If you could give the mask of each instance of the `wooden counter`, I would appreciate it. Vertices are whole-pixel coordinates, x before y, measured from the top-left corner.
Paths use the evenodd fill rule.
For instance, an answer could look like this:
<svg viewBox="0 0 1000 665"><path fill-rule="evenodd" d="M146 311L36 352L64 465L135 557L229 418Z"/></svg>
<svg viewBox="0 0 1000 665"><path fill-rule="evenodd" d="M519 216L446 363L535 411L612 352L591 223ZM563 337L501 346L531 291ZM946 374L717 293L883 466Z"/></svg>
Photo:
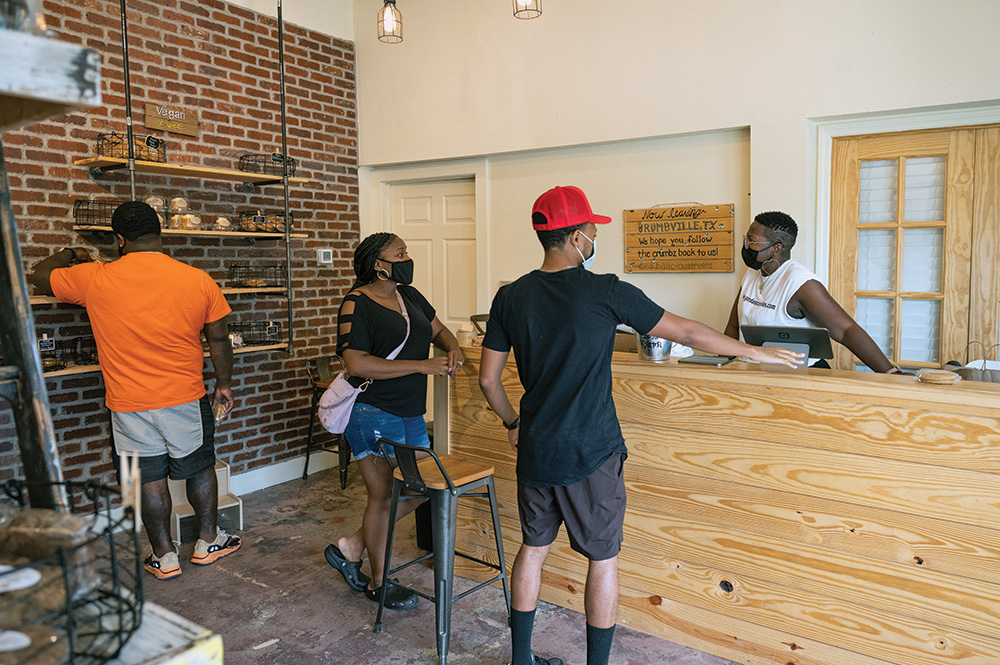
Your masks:
<svg viewBox="0 0 1000 665"><path fill-rule="evenodd" d="M630 454L624 470L629 500L621 562L621 624L742 663L758 665L926 665L934 663L1000 664L1000 385L966 382L944 387L917 383L915 378L732 363L722 368L644 363L631 354L615 354L613 394ZM499 419L488 408L478 386L479 349L469 347L463 372L450 382L449 451L479 458L495 466L508 568L520 545L513 456ZM586 563L560 534L546 563L541 599L582 612ZM486 501L460 508L459 544L488 557L491 535ZM515 406L522 394L512 359L503 378Z"/></svg>

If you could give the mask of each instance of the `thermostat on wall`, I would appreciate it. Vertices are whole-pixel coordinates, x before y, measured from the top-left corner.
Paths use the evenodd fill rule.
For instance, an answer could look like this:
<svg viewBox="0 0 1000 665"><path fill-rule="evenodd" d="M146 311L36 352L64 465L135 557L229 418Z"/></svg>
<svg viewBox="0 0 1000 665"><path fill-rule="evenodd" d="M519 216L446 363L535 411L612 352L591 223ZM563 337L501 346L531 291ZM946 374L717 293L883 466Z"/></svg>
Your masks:
<svg viewBox="0 0 1000 665"><path fill-rule="evenodd" d="M328 248L326 249L317 249L317 260L318 264L323 265L333 265L333 250Z"/></svg>

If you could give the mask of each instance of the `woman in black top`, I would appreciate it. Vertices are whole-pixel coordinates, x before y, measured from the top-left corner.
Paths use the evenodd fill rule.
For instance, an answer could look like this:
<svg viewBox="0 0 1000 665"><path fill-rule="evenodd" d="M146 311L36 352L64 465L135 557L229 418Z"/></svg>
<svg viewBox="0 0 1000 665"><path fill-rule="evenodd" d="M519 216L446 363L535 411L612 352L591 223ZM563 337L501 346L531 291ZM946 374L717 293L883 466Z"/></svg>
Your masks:
<svg viewBox="0 0 1000 665"><path fill-rule="evenodd" d="M355 251L354 265L357 281L342 302L338 315L338 351L354 384L370 378L373 382L357 398L345 434L362 475L368 500L360 530L325 548L326 560L340 571L350 586L377 601L382 580L393 476L375 441L380 437L406 444L430 447L424 417L428 375L449 376L465 362L454 335L441 323L429 302L412 285L413 265L403 240L390 233L377 233L365 238ZM386 607L402 610L416 605L418 597L395 586L387 590ZM412 511L419 502L406 500L397 507L397 519ZM372 573L370 578L360 571L361 555L367 548ZM447 357L427 357L430 343L447 352ZM406 340L392 361L386 358Z"/></svg>

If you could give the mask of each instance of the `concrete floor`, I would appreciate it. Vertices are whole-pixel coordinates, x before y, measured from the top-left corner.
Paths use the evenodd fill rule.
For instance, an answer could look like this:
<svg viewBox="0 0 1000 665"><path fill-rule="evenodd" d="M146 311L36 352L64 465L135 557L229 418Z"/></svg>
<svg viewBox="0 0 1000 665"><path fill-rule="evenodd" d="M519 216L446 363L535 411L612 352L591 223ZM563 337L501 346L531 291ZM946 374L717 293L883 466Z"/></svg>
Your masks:
<svg viewBox="0 0 1000 665"><path fill-rule="evenodd" d="M358 527L366 495L355 465L351 464L348 488L341 492L336 468L244 496L244 527L242 549L206 568L187 564L194 544L181 546L183 574L173 580L159 581L145 574L145 598L223 636L226 665L403 665L436 663L433 604L423 599L415 610L386 613L381 634L372 634L376 604L348 587L339 573L326 564L322 551L331 540ZM454 604L449 662L455 665L505 665L510 659L509 632L502 591L488 587ZM586 662L585 621L582 614L540 602L533 637L533 649L541 656L560 655L568 664L581 665ZM618 626L611 661L612 665L668 664L677 665L734 665L729 661ZM417 555L412 516L400 522L397 556ZM404 572L404 579L430 591L433 578L431 570L416 566Z"/></svg>

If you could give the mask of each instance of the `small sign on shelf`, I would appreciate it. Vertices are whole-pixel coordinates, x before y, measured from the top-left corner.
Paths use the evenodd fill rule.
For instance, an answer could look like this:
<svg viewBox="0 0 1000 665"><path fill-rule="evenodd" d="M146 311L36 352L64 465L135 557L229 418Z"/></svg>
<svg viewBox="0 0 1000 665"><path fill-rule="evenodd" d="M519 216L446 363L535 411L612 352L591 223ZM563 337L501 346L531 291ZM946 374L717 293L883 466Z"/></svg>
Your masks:
<svg viewBox="0 0 1000 665"><path fill-rule="evenodd" d="M624 214L624 273L730 272L734 271L734 204L720 204L716 205L693 205L639 209L625 209Z"/></svg>
<svg viewBox="0 0 1000 665"><path fill-rule="evenodd" d="M194 137L198 137L198 120L197 111L176 108L158 104L146 103L145 108L144 124L147 129L164 131Z"/></svg>

